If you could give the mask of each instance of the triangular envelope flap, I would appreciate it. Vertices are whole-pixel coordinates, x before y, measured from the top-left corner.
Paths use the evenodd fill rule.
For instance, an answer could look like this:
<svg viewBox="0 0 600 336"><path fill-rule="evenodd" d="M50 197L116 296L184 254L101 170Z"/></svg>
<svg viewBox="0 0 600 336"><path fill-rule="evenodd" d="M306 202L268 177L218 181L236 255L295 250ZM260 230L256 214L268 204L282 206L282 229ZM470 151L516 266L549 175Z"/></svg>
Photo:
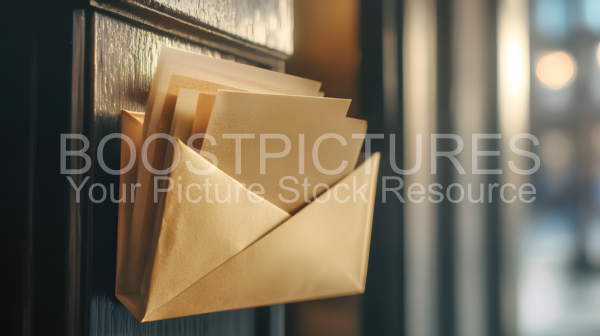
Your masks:
<svg viewBox="0 0 600 336"><path fill-rule="evenodd" d="M148 300L147 311L152 311L176 296L217 267L240 252L289 218L289 214L265 200L261 200L235 180L221 171L178 140L180 152L179 165L170 173L172 188L166 195L165 208L153 265ZM198 175L191 171L190 165L195 169L204 171L215 169L210 174Z"/></svg>
<svg viewBox="0 0 600 336"><path fill-rule="evenodd" d="M219 311L362 293L366 279L367 264L379 158L380 154L376 153L362 165L317 199L323 203L314 201L267 235L219 267L173 299L154 311L149 311L142 321L149 321ZM359 195L358 190L362 191L364 199ZM368 166L371 173L365 173Z"/></svg>

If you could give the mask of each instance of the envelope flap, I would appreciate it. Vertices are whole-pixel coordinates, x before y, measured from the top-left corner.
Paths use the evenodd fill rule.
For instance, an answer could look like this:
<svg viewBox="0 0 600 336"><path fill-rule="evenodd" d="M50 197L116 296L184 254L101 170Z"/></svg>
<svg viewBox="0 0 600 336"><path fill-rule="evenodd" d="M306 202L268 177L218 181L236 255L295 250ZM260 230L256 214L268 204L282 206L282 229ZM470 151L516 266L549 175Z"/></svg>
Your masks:
<svg viewBox="0 0 600 336"><path fill-rule="evenodd" d="M215 167L208 161L178 140L180 155L179 165L171 172L171 190L166 194L165 208L153 264L148 300L148 313L182 292L217 267L240 252L289 218L289 214L265 200L261 200L235 180ZM195 171L207 171L214 170L206 175L197 175Z"/></svg>
<svg viewBox="0 0 600 336"><path fill-rule="evenodd" d="M126 140L121 140L121 146L120 169L124 169L130 162L132 154L136 157L132 167L124 173L120 175L119 188L119 201L125 197L125 201L119 204L118 217L118 240L117 244L118 248L116 293L132 293L137 291L139 287L139 283L134 283L127 277L123 275L123 270L127 269L129 264L129 260L128 246L130 239L131 229L130 224L132 220L134 207L131 198L132 191L131 186L137 182L137 176L139 161L139 155L141 148L142 122L143 124L144 113L127 111L123 110L121 120L122 135L132 140L133 148L132 149ZM123 193L123 185L125 185L125 196Z"/></svg>
<svg viewBox="0 0 600 336"><path fill-rule="evenodd" d="M226 262L164 305L145 316L144 322L174 317L281 303L363 293L365 285L369 246L379 158L378 152L312 203L245 250Z"/></svg>

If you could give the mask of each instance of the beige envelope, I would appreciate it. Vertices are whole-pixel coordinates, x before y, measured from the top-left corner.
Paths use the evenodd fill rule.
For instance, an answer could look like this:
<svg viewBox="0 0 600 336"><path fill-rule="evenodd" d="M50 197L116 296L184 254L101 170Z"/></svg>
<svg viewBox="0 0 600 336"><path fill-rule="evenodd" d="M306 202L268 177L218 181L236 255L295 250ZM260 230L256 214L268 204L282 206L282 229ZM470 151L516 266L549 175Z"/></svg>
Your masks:
<svg viewBox="0 0 600 336"><path fill-rule="evenodd" d="M131 203L120 203L119 215L118 252L116 294L120 301L142 322L212 312L362 293L365 285L373 210L379 160L379 153L375 154L308 205L292 216L267 200L261 199L246 189L232 177L219 169L178 140L179 163L170 174L170 187L156 221L144 229L150 232L146 241L138 245L148 257L143 267L135 268L139 260L130 253L129 245L132 240ZM123 111L122 133L132 139L137 150L141 147L141 134L143 126L136 114ZM121 176L121 183L137 181L137 171L133 169ZM204 175L192 175L185 162L189 162L197 169L213 171ZM122 169L127 163L128 144L122 141ZM225 202L228 186L232 189L233 202ZM177 134L179 122L175 122L173 131ZM132 276L131 269L142 273ZM211 187L204 186L207 178Z"/></svg>

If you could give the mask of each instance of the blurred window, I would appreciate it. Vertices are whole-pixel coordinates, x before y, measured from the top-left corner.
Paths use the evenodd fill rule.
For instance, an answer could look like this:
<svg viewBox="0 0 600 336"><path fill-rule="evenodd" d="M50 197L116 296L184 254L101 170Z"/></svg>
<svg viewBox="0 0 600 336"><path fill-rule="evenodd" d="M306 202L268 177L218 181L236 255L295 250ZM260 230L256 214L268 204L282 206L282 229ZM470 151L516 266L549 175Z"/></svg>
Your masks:
<svg viewBox="0 0 600 336"><path fill-rule="evenodd" d="M566 36L569 29L569 24L567 6L567 0L538 0L535 10L535 19L537 27L543 36L549 39L558 39Z"/></svg>
<svg viewBox="0 0 600 336"><path fill-rule="evenodd" d="M593 30L600 33L600 1L596 0L581 0L581 10L584 18L588 26Z"/></svg>

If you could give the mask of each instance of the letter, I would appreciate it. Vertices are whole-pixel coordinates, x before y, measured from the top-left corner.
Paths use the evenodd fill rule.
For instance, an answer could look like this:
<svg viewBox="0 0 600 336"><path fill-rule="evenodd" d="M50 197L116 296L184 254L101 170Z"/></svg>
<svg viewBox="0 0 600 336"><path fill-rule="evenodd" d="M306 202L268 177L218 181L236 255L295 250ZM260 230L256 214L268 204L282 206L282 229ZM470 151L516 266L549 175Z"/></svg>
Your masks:
<svg viewBox="0 0 600 336"><path fill-rule="evenodd" d="M476 200L472 198L471 183L469 183L468 186L468 198L471 203L483 203L484 201L484 185L482 184L480 184L480 197Z"/></svg>
<svg viewBox="0 0 600 336"><path fill-rule="evenodd" d="M328 175L335 175L340 173L347 167L348 161L343 160L341 165L337 169L333 170L328 170L321 166L318 156L318 152L321 142L329 138L333 138L338 140L343 146L348 145L346 141L341 135L333 133L328 133L319 137L315 142L313 146L312 154L314 166L322 173Z"/></svg>
<svg viewBox="0 0 600 336"><path fill-rule="evenodd" d="M91 158L85 152L89 147L89 140L84 135L80 134L60 134L61 148L61 156L60 160L61 170L61 174L83 174L87 172L90 168L92 164ZM66 156L79 156L84 158L85 162L84 167L80 169L67 169L67 163ZM83 148L80 150L66 150L66 139L78 139L83 141Z"/></svg>
<svg viewBox="0 0 600 336"><path fill-rule="evenodd" d="M257 183L252 183L248 188L248 190L252 193L248 193L248 200L253 203L258 203L263 202L264 198L259 196L259 195L263 195L265 193L264 188L261 184ZM252 190L254 186L258 186L261 190L257 191Z"/></svg>
<svg viewBox="0 0 600 336"><path fill-rule="evenodd" d="M254 139L254 134L222 134L222 138L225 139L235 139L236 156L235 157L236 166L235 171L236 174L241 174L241 143L242 139ZM215 145L212 141L211 142L212 145Z"/></svg>
<svg viewBox="0 0 600 336"><path fill-rule="evenodd" d="M218 203L223 203L232 201L231 200L231 184L227 183L227 197L224 199L219 199L219 186L217 183L215 186L215 198Z"/></svg>
<svg viewBox="0 0 600 336"><path fill-rule="evenodd" d="M117 199L114 198L114 184L112 183L110 183L110 198L113 203L118 203L125 202L126 198L126 184L124 184L122 185L123 193L122 198L117 200Z"/></svg>
<svg viewBox="0 0 600 336"><path fill-rule="evenodd" d="M76 203L79 203L80 201L80 192L87 181L90 177L89 176L85 177L85 178L79 187L79 188L74 184L76 183L72 180L71 176L67 176L67 178L74 189L76 193Z"/></svg>
<svg viewBox="0 0 600 336"><path fill-rule="evenodd" d="M395 134L390 134L390 164L394 172L398 174L405 175L410 175L416 173L420 169L422 162L422 134L416 134L416 159L415 166L408 170L404 170L397 167L396 160L396 153Z"/></svg>
<svg viewBox="0 0 600 336"><path fill-rule="evenodd" d="M312 184L308 183L308 178L305 178L302 184L302 185L304 188L304 199L305 203L309 203L313 200L307 198L308 196L308 187L312 186L310 185Z"/></svg>
<svg viewBox="0 0 600 336"><path fill-rule="evenodd" d="M343 183L338 183L334 188L334 199L339 203L346 203L350 198L350 196L347 196L344 200L340 200L338 197L338 189L343 186L344 187L348 190L350 190L350 188L347 184Z"/></svg>
<svg viewBox="0 0 600 336"><path fill-rule="evenodd" d="M293 192L296 196L291 200L286 199L280 194L278 194L279 199L283 202L286 203L293 203L297 201L299 199L300 195L298 191L294 188L291 188L284 185L284 181L289 180L293 180L298 185L298 181L295 177L291 176L286 176L280 179L279 187L280 186L284 190Z"/></svg>
<svg viewBox="0 0 600 336"><path fill-rule="evenodd" d="M118 175L127 173L135 164L136 152L135 145L131 139L127 135L119 133L113 133L104 137L100 142L97 149L97 158L100 165L103 170L109 174L114 175ZM104 146L109 140L114 138L120 138L126 142L130 148L130 158L128 163L126 167L121 170L115 170L111 169L106 165L104 161L103 154ZM112 197L112 191L111 193L111 199Z"/></svg>
<svg viewBox="0 0 600 336"><path fill-rule="evenodd" d="M369 159L371 155L372 150L371 149L371 140L374 139L384 139L384 134L352 134L352 139L362 139L364 140L365 156L365 160ZM372 166L369 165L365 166L365 174L371 174L371 167Z"/></svg>
<svg viewBox="0 0 600 336"><path fill-rule="evenodd" d="M144 143L142 147L142 161L147 170L151 172L155 175L163 175L168 174L176 168L179 162L180 153L178 143L173 137L168 134L162 133L155 133L148 137ZM147 153L148 149L150 143L157 138L163 138L168 140L173 145L174 149L174 156L172 165L165 169L159 170L152 167L148 161Z"/></svg>
<svg viewBox="0 0 600 336"><path fill-rule="evenodd" d="M448 158L453 164L459 173L460 174L467 174L455 156L461 152L464 146L463 140L458 135L452 134L431 134L431 174L436 174L437 161L437 157L443 156ZM457 147L455 150L446 152L437 152L437 139L454 139L457 143Z"/></svg>
<svg viewBox="0 0 600 336"><path fill-rule="evenodd" d="M103 202L106 198L107 194L107 191L103 184L97 183L95 183L90 186L89 191L88 190L90 200L94 203L99 203ZM101 188L102 192L102 196L100 200L98 200L94 199L93 194L93 189L97 186L98 186Z"/></svg>
<svg viewBox="0 0 600 336"><path fill-rule="evenodd" d="M494 188L499 186L498 182L493 184L488 184L489 189L488 193L489 199L488 198L488 203L492 203L492 192Z"/></svg>
<svg viewBox="0 0 600 336"><path fill-rule="evenodd" d="M428 200L432 203L436 204L442 202L444 198L444 197L443 193L434 190L433 187L436 187L441 190L443 187L441 184L437 183L432 183L428 188L429 192L440 197L436 200L435 200L430 196L429 195Z"/></svg>
<svg viewBox="0 0 600 336"><path fill-rule="evenodd" d="M421 203L425 198L426 197L422 196L417 200L413 199L413 194L418 195L424 195L425 191L423 185L419 183L413 183L415 184L410 185L408 189L407 190L407 196L410 201L414 203ZM412 190L416 187L420 188L420 190L416 191Z"/></svg>
<svg viewBox="0 0 600 336"><path fill-rule="evenodd" d="M326 193L329 189L328 185L324 183L318 183L314 186L313 191L313 197L317 203L323 203L327 202L330 199L331 195L331 193L327 193L327 197L324 200L320 201L318 197L317 199L317 190L320 186L324 186L326 189L324 193Z"/></svg>
<svg viewBox="0 0 600 336"><path fill-rule="evenodd" d="M356 203L356 196L359 195L360 195L362 199L366 204L368 201L362 191L367 185L366 183L362 185L359 189L356 189L357 180L356 182L357 177L355 176L353 176L353 203Z"/></svg>
<svg viewBox="0 0 600 336"><path fill-rule="evenodd" d="M404 199L402 197L398 191L403 187L404 183L402 179L402 178L395 176L384 176L383 179L383 186L382 191L383 195L382 202L386 203L387 190L388 191L392 191L397 197L400 201L401 203L405 203ZM399 186L395 188L388 188L387 185L387 181L389 180L396 180L399 182Z"/></svg>
<svg viewBox="0 0 600 336"><path fill-rule="evenodd" d="M197 175L206 175L211 173L216 170L218 164L218 160L216 156L212 153L197 149L193 147L193 143L196 139L201 138L208 139L212 146L216 146L216 141L213 136L203 133L193 134L188 140L187 145L189 147L200 155L211 160L212 166L208 169L205 170L197 169L192 165L191 161L186 161L186 165L189 171Z"/></svg>
<svg viewBox="0 0 600 336"><path fill-rule="evenodd" d="M205 182L203 185L205 188L205 194L206 202L208 203L212 203L212 201L209 196L210 190L210 186L212 186L212 184L210 182L208 176L206 179L205 177Z"/></svg>
<svg viewBox="0 0 600 336"><path fill-rule="evenodd" d="M190 199L190 195L189 192L191 188L192 187L196 187L201 191L202 189L200 185L196 183L190 183L186 188L186 198L188 201L189 202L194 203L194 204L199 202L202 198L202 197L200 194L197 199L193 200Z"/></svg>
<svg viewBox="0 0 600 336"><path fill-rule="evenodd" d="M500 151L478 151L478 139L501 139L501 134L472 134L472 174L502 174L502 169L478 169L478 157L483 156L500 156Z"/></svg>
<svg viewBox="0 0 600 336"><path fill-rule="evenodd" d="M137 183L133 184L132 182L131 189L131 203L133 204L135 201L135 192L136 188L141 186L141 183Z"/></svg>
<svg viewBox="0 0 600 336"><path fill-rule="evenodd" d="M530 183L526 183L522 185L521 185L519 189L519 199L524 203L531 203L537 198L534 196L529 200L525 200L523 196L524 194L529 195L535 195L536 194L536 190L535 186ZM522 190L526 187L530 187L531 189L530 191L526 191Z"/></svg>
<svg viewBox="0 0 600 336"><path fill-rule="evenodd" d="M504 201L506 203L512 203L516 200L517 196L514 196L509 200L506 199L504 193L504 189L509 186L510 186L514 189L512 190L517 190L516 186L515 185L511 183L507 183L502 186L500 190L500 196L503 202Z"/></svg>
<svg viewBox="0 0 600 336"><path fill-rule="evenodd" d="M449 185L446 191L446 196L448 200L452 203L458 203L462 201L464 197L464 189L461 184L456 183L452 183L454 184ZM456 200L452 199L451 196L451 189L456 186L459 187L460 193L460 198Z"/></svg>
<svg viewBox="0 0 600 336"><path fill-rule="evenodd" d="M155 185L154 192L154 202L158 204L158 193L161 192L167 192L172 190L174 186L174 182L173 179L167 176L154 176L154 187ZM169 188L165 189L159 188L158 181L160 180L169 180L168 187Z"/></svg>
<svg viewBox="0 0 600 336"><path fill-rule="evenodd" d="M289 139L286 135L280 134L260 134L260 174L266 174L266 158L279 158L284 157L290 152L291 148L291 143ZM284 141L285 146L284 150L278 153L266 153L266 139L279 139Z"/></svg>
<svg viewBox="0 0 600 336"><path fill-rule="evenodd" d="M528 157L534 159L534 167L530 169L526 170L522 170L516 167L513 161L509 161L508 164L511 170L515 173L522 175L530 175L536 172L540 167L540 159L535 153L517 148L516 145L516 141L523 138L526 138L531 140L535 146L539 145L538 139L534 136L530 134L524 133L513 135L510 141L510 148L515 154Z"/></svg>

